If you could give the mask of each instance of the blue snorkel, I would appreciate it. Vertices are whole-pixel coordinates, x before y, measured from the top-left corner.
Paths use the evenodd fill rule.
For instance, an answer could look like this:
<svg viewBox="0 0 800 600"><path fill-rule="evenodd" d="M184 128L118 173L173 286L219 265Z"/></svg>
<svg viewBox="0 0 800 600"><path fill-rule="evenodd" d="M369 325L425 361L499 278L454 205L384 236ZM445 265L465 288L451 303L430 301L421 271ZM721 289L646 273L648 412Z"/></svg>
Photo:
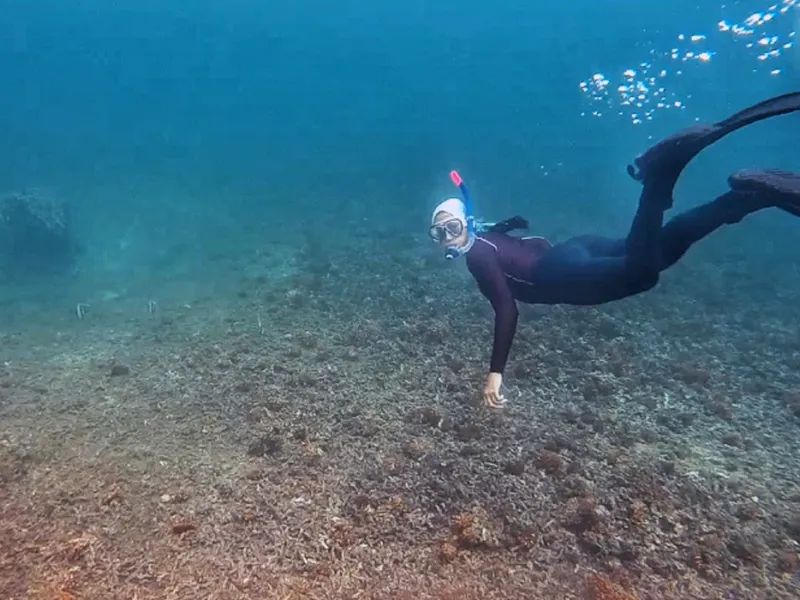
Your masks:
<svg viewBox="0 0 800 600"><path fill-rule="evenodd" d="M450 172L450 178L454 185L458 187L461 193L465 207L465 216L468 235L471 242L476 234L476 227L472 201L467 186L458 172L454 170ZM457 258L464 253L456 248L448 248L445 253L445 258L449 260Z"/></svg>

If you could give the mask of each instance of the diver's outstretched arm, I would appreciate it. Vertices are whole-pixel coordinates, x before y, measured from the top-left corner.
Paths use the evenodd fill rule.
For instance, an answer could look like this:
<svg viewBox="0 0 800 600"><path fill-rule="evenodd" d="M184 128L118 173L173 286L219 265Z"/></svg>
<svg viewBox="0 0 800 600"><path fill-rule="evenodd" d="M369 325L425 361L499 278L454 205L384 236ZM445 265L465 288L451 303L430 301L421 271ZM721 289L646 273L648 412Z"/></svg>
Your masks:
<svg viewBox="0 0 800 600"><path fill-rule="evenodd" d="M772 98L742 110L727 118L712 125L704 125L692 126L662 140L638 156L627 168L629 175L646 186L654 186L664 189L671 189L688 163L704 149L731 133L750 124L772 117L800 110L800 92L794 92ZM671 193L666 208L672 208Z"/></svg>

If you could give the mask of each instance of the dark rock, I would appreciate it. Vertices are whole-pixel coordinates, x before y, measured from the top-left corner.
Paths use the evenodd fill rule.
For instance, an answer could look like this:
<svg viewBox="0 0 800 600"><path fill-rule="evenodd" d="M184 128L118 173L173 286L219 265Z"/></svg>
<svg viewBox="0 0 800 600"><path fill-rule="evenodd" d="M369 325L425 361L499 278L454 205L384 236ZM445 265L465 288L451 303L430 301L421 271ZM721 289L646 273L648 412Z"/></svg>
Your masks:
<svg viewBox="0 0 800 600"><path fill-rule="evenodd" d="M560 413L562 417L566 423L573 424L577 423L580 417L580 412L574 407L569 407Z"/></svg>
<svg viewBox="0 0 800 600"><path fill-rule="evenodd" d="M792 516L786 520L785 524L785 528L791 537L796 541L800 542L800 513L799 513Z"/></svg>
<svg viewBox="0 0 800 600"><path fill-rule="evenodd" d="M566 477L559 488L559 495L568 498L589 496L592 490L592 486L590 482L584 478L575 474L571 474Z"/></svg>
<svg viewBox="0 0 800 600"><path fill-rule="evenodd" d="M464 457L478 456L482 452L482 448L478 445L469 444L465 446L460 450L459 454Z"/></svg>
<svg viewBox="0 0 800 600"><path fill-rule="evenodd" d="M444 414L443 412L436 408L432 407L425 407L420 413L422 422L429 426L445 431L449 431L453 427L452 419Z"/></svg>
<svg viewBox="0 0 800 600"><path fill-rule="evenodd" d="M544 449L535 459L535 466L550 475L556 475L562 472L566 466L564 459L558 454Z"/></svg>
<svg viewBox="0 0 800 600"><path fill-rule="evenodd" d="M662 515L659 519L658 523L661 530L667 533L675 533L677 530L676 524L666 516Z"/></svg>
<svg viewBox="0 0 800 600"><path fill-rule="evenodd" d="M651 556L646 559L646 563L654 573L662 577L669 578L675 577L677 569L675 565L659 557Z"/></svg>
<svg viewBox="0 0 800 600"><path fill-rule="evenodd" d="M726 421L730 421L733 416L733 408L729 400L721 395L717 394L706 400L706 411L710 414Z"/></svg>
<svg viewBox="0 0 800 600"><path fill-rule="evenodd" d="M423 440L415 438L404 442L402 446L402 451L405 456L413 460L418 460L424 456L427 452L427 445Z"/></svg>
<svg viewBox="0 0 800 600"><path fill-rule="evenodd" d="M705 386L711 380L711 374L704 369L685 364L677 365L675 370L677 378L687 384L692 385Z"/></svg>
<svg viewBox="0 0 800 600"><path fill-rule="evenodd" d="M616 465L624 454L622 450L618 448L611 448L606 454L606 462L610 465Z"/></svg>
<svg viewBox="0 0 800 600"><path fill-rule="evenodd" d="M649 409L655 409L658 405L658 401L655 397L647 395L648 396L640 396L637 400L641 405Z"/></svg>
<svg viewBox="0 0 800 600"><path fill-rule="evenodd" d="M370 420L358 418L352 418L343 423L345 429L351 434L358 437L367 438L371 438L378 434L380 430L380 428L378 424Z"/></svg>
<svg viewBox="0 0 800 600"><path fill-rule="evenodd" d="M800 417L800 391L787 391L782 394L782 399L788 410L795 416Z"/></svg>
<svg viewBox="0 0 800 600"><path fill-rule="evenodd" d="M654 430L649 428L643 428L640 433L641 440L646 443L654 443L658 441L659 437L658 433Z"/></svg>
<svg viewBox="0 0 800 600"><path fill-rule="evenodd" d="M612 553L624 562L632 562L637 560L640 554L639 549L631 542L623 540L615 540L611 549Z"/></svg>
<svg viewBox="0 0 800 600"><path fill-rule="evenodd" d="M733 447L742 447L743 443L741 438L738 434L734 433L730 433L723 435L722 440L723 444Z"/></svg>
<svg viewBox="0 0 800 600"><path fill-rule="evenodd" d="M57 273L66 271L71 268L80 249L73 236L69 208L65 203L46 198L32 193L13 193L0 197L0 269L12 276L36 273Z"/></svg>
<svg viewBox="0 0 800 600"><path fill-rule="evenodd" d="M271 434L270 436L265 436L250 444L247 452L249 456L260 457L276 454L281 450L282 444L280 438Z"/></svg>
<svg viewBox="0 0 800 600"><path fill-rule="evenodd" d="M112 376L124 376L130 374L130 368L124 365L116 364L111 367L110 374Z"/></svg>
<svg viewBox="0 0 800 600"><path fill-rule="evenodd" d="M460 441L465 442L477 440L481 438L481 430L477 425L469 423L461 424L456 427L456 436Z"/></svg>
<svg viewBox="0 0 800 600"><path fill-rule="evenodd" d="M762 519L764 515L762 510L757 505L748 503L749 504L744 504L738 507L735 514L742 521L756 521Z"/></svg>
<svg viewBox="0 0 800 600"><path fill-rule="evenodd" d="M763 554L765 550L762 542L758 539L752 536L737 536L728 542L727 546L731 554L746 564L758 567L763 566Z"/></svg>
<svg viewBox="0 0 800 600"><path fill-rule="evenodd" d="M582 534L597 527L602 522L602 515L597 506L596 500L592 497L584 497L582 498L573 498L568 503L562 523L564 527L578 534Z"/></svg>
<svg viewBox="0 0 800 600"><path fill-rule="evenodd" d="M800 568L800 558L796 552L788 550L780 552L777 561L777 568L783 573L796 573Z"/></svg>
<svg viewBox="0 0 800 600"><path fill-rule="evenodd" d="M521 459L511 461L507 462L504 466L504 471L508 474L518 476L522 476L525 471L525 461Z"/></svg>
<svg viewBox="0 0 800 600"><path fill-rule="evenodd" d="M456 461L448 460L443 460L440 456L434 455L427 455L422 462L424 467L437 475L443 477L449 477L455 472L457 465Z"/></svg>
<svg viewBox="0 0 800 600"><path fill-rule="evenodd" d="M579 545L587 554L598 556L604 554L605 550L604 543L605 540L598 534L594 533L586 533L586 534L579 536Z"/></svg>
<svg viewBox="0 0 800 600"><path fill-rule="evenodd" d="M557 434L547 440L544 445L544 449L554 452L559 452L563 450L567 450L576 451L576 445L573 440L564 435Z"/></svg>
<svg viewBox="0 0 800 600"><path fill-rule="evenodd" d="M657 467L660 472L665 475L670 476L674 474L676 470L676 466L674 461L668 460L661 460L657 463Z"/></svg>

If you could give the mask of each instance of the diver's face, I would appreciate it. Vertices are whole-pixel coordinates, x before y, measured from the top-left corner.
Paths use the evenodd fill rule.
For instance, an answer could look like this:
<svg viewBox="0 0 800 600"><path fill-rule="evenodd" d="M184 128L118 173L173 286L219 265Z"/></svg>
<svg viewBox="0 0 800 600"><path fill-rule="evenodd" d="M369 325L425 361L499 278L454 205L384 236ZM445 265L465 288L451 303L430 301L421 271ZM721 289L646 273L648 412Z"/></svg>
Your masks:
<svg viewBox="0 0 800 600"><path fill-rule="evenodd" d="M431 238L445 248L460 248L464 246L468 243L468 232L462 220L447 212L441 211L435 216L434 222L429 231Z"/></svg>

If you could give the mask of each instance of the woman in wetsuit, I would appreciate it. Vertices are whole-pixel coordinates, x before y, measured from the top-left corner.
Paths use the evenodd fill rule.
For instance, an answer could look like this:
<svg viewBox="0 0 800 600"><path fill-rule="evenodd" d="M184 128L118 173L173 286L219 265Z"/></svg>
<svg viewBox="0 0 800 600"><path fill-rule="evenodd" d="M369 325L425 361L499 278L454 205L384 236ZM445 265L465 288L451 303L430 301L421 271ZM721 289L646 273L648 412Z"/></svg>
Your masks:
<svg viewBox="0 0 800 600"><path fill-rule="evenodd" d="M628 235L621 239L584 235L553 245L543 238L520 238L507 235L508 230L527 223L517 217L486 232L476 232L464 202L453 197L433 209L430 236L445 248L450 258L465 254L468 268L495 311L494 338L488 378L482 395L486 406L497 407L504 402L501 392L502 376L515 333L518 315L516 301L535 304L597 305L633 296L652 289L659 281L660 273L675 264L691 246L724 225L738 223L746 216L763 208L776 207L800 217L800 175L774 170L737 172L728 179L730 190L711 202L679 214L664 225L664 213L673 206L673 189L683 169L701 151L726 135L751 123L800 109L800 92L773 98L744 110L714 125L691 127L663 140L638 157L628 169L629 174L643 185L638 207Z"/></svg>

